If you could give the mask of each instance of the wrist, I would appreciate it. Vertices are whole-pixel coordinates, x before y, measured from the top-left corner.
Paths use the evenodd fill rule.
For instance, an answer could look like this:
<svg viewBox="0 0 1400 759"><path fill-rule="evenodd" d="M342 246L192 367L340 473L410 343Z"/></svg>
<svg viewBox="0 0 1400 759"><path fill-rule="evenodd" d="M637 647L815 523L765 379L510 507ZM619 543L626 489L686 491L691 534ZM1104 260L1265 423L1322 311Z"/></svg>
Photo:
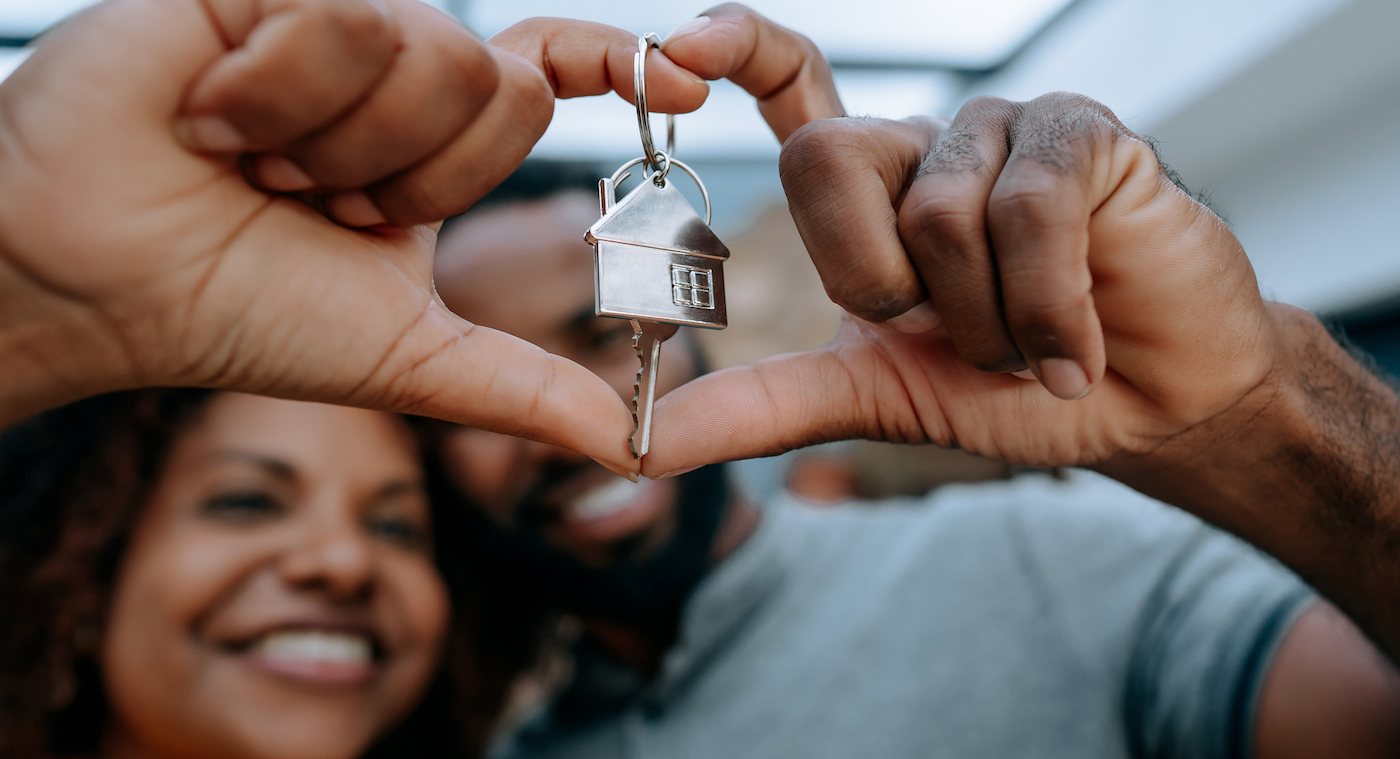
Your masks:
<svg viewBox="0 0 1400 759"><path fill-rule="evenodd" d="M1393 458L1400 425L1400 405L1394 392L1339 346L1316 317L1292 306L1265 304L1274 337L1274 360L1263 380L1223 412L1171 438L1151 452L1122 458L1099 469L1150 495L1183 508L1260 546L1306 573L1307 553L1319 547L1319 529L1333 529L1328 520L1375 518L1365 510L1395 495ZM1342 543L1353 536L1332 535Z"/></svg>
<svg viewBox="0 0 1400 759"><path fill-rule="evenodd" d="M113 339L96 314L78 302L43 288L20 270L0 248L0 429L43 410L86 397L133 385L118 340Z"/></svg>
<svg viewBox="0 0 1400 759"><path fill-rule="evenodd" d="M1161 500L1178 505L1208 520L1237 531L1241 521L1256 521L1262 516L1254 513L1255 499L1249 496L1279 485L1277 467L1290 449L1306 445L1311 434L1300 358L1326 333L1311 314L1281 304L1267 303L1266 316L1272 335L1273 358L1260 381L1219 413L1165 439L1148 452L1123 455L1099 469Z"/></svg>
<svg viewBox="0 0 1400 759"><path fill-rule="evenodd" d="M1269 315L1277 329L1279 356L1266 381L1225 413L1175 439L1144 460L1117 465L1108 473L1143 491L1181 507L1244 538L1290 567L1396 655L1400 652L1400 566L1394 546L1400 545L1400 397L1337 344L1314 317L1286 307L1271 305Z"/></svg>

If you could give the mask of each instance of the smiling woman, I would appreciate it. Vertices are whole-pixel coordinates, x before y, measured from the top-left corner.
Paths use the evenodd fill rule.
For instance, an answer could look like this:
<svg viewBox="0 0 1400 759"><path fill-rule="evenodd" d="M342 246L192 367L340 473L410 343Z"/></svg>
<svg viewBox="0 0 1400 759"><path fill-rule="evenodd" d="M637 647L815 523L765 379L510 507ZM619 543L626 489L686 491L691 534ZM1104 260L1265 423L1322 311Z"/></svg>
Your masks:
<svg viewBox="0 0 1400 759"><path fill-rule="evenodd" d="M363 410L206 391L166 390L106 395L47 413L0 434L0 756L247 756L251 757L468 756L481 752L514 674L531 662L540 617L529 593L478 580L484 570L461 552L457 522L435 511L412 433L401 417Z"/></svg>

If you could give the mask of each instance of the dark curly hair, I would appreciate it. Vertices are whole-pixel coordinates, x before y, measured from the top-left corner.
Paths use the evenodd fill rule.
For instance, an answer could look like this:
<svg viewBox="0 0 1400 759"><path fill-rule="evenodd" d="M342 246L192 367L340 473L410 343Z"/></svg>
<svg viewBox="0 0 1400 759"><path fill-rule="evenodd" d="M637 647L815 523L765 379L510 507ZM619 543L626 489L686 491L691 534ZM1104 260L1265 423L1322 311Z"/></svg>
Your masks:
<svg viewBox="0 0 1400 759"><path fill-rule="evenodd" d="M45 757L96 752L108 712L96 656L117 571L131 531L178 433L193 423L214 393L206 390L162 389L124 392L91 398L40 415L0 432L0 757ZM443 512L442 498L433 498L435 560L453 599L453 616L442 667L419 706L399 726L370 750L367 756L466 757L480 755L490 738L512 681L537 657L546 620L536 592L487 567L461 547L474 542L459 533L471 523ZM440 492L441 484L429 481L429 493ZM480 580L487 573L498 575L489 584ZM441 470L427 467L431 479Z"/></svg>

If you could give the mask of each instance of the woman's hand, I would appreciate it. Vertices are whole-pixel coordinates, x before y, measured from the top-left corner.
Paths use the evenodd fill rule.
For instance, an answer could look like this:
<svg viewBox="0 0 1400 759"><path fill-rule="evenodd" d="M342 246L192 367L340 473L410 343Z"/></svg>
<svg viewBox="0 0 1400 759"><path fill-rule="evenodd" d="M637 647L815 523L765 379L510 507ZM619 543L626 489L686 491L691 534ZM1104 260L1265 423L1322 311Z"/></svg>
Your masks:
<svg viewBox="0 0 1400 759"><path fill-rule="evenodd" d="M500 332L475 327L445 310L431 285L435 221L465 209L514 169L549 124L555 95L599 94L621 81L630 93L634 36L606 26L576 23L567 40L527 36L488 46L450 18L412 0L110 0L61 25L0 88L0 425L85 395L138 386L193 385L417 413L566 445L620 469L637 468L625 444L631 417L615 393L593 374ZM704 82L655 53L648 74L656 107L680 111L696 109L709 91Z"/></svg>

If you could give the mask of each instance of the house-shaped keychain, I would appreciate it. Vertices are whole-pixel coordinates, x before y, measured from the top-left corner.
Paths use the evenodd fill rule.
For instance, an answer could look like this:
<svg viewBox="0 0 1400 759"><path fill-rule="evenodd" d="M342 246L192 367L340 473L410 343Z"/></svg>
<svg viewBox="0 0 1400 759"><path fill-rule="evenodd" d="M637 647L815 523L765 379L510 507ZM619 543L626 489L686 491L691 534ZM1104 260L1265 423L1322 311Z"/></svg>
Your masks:
<svg viewBox="0 0 1400 759"><path fill-rule="evenodd" d="M595 310L598 315L720 329L727 327L723 266L730 253L673 183L653 176L642 179L640 185L620 201L615 200L615 179L600 180L601 218L588 230L585 240L594 246L595 284Z"/></svg>

